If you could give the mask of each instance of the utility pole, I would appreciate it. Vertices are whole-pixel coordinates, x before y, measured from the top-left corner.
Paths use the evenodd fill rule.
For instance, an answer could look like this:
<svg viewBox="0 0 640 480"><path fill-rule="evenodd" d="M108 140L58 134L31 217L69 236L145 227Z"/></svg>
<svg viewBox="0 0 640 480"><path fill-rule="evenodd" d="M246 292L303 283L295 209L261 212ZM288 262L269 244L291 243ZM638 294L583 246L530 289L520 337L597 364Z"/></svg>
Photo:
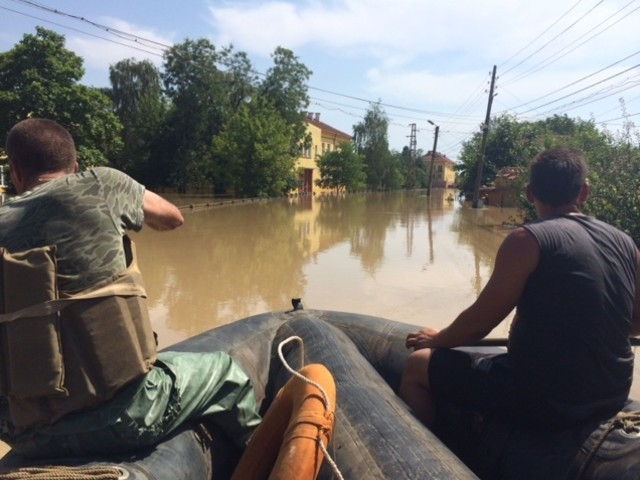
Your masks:
<svg viewBox="0 0 640 480"><path fill-rule="evenodd" d="M436 125L435 130L434 143L432 152L431 157L429 173L427 188L427 196L430 197L431 191L432 177L433 173L434 163L437 146L439 131L439 126ZM435 125L429 120L427 121L433 125Z"/></svg>
<svg viewBox="0 0 640 480"><path fill-rule="evenodd" d="M410 124L411 129L409 150L410 154L410 167L409 176L410 188L415 188L416 184L416 161L417 149L416 151L417 143L416 137L417 133L417 127L415 123Z"/></svg>
<svg viewBox="0 0 640 480"><path fill-rule="evenodd" d="M478 163L474 188L472 207L474 208L478 208L479 201L479 193L483 171L483 167L484 161L486 144L489 130L490 117L493 98L494 96L494 91L496 72L496 67L494 64L493 68L489 94L488 103L485 120L483 126L483 137L482 137L480 157Z"/></svg>

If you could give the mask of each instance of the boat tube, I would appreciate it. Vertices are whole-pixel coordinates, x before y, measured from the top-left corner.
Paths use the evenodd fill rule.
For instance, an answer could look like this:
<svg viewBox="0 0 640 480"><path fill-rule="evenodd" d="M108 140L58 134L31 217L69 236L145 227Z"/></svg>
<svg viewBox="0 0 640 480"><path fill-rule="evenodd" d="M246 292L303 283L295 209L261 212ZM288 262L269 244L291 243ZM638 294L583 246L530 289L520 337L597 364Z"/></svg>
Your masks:
<svg viewBox="0 0 640 480"><path fill-rule="evenodd" d="M502 478L640 479L640 433L638 418L633 412L640 410L640 404L632 401L619 416L607 422L554 433L528 432L510 429L498 424L484 423L478 434L478 453L492 470L474 465L475 473L456 456L456 446L449 441L445 432L458 426L450 425L433 433L416 420L396 394L406 359L410 353L404 346L406 335L421 327L365 315L319 310L296 310L255 315L205 332L169 348L174 351L208 352L220 350L229 353L244 369L252 381L263 413L267 411L277 393L292 377L278 356L278 344L294 335L303 339L303 348L292 342L282 348L284 359L295 369L314 363L324 365L334 378L336 389L335 424L328 452L344 479L437 479ZM154 448L119 457L72 459L48 459L46 465L112 465L126 470L129 479L190 479L229 478L240 455L221 432L214 431L208 440L197 425L189 425ZM24 459L10 452L0 463L1 468L14 468L45 464ZM335 478L331 466L325 460L318 474L319 479Z"/></svg>

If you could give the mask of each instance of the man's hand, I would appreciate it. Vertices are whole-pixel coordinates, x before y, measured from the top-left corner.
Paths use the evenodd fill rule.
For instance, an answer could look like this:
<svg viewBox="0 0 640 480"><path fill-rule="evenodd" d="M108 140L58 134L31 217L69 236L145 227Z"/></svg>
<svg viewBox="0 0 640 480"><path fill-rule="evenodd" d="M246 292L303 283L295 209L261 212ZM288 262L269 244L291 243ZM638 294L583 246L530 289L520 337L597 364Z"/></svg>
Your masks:
<svg viewBox="0 0 640 480"><path fill-rule="evenodd" d="M408 335L406 341L406 348L412 348L415 350L431 347L431 342L434 337L439 333L439 330L430 327L426 327L416 332Z"/></svg>

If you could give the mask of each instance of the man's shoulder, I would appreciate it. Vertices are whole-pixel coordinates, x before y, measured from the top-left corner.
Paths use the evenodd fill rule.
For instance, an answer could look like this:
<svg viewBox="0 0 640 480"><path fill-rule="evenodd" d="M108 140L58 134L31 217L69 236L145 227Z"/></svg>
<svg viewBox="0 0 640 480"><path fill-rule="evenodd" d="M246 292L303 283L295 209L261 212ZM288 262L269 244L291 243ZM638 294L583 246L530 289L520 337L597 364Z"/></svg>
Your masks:
<svg viewBox="0 0 640 480"><path fill-rule="evenodd" d="M88 175L90 175L103 181L107 180L120 181L127 181L136 182L133 178L121 171L111 167L101 166L93 167L85 172Z"/></svg>

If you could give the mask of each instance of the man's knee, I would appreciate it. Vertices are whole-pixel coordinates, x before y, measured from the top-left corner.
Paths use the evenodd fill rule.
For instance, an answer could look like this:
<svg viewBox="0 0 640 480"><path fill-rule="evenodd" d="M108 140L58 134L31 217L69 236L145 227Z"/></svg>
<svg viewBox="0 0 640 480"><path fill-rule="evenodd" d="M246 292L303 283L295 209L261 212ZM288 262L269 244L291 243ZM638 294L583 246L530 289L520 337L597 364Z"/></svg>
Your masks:
<svg viewBox="0 0 640 480"><path fill-rule="evenodd" d="M403 382L408 382L425 386L428 386L428 370L432 352L433 351L428 348L417 350L410 355L405 366L403 377Z"/></svg>

